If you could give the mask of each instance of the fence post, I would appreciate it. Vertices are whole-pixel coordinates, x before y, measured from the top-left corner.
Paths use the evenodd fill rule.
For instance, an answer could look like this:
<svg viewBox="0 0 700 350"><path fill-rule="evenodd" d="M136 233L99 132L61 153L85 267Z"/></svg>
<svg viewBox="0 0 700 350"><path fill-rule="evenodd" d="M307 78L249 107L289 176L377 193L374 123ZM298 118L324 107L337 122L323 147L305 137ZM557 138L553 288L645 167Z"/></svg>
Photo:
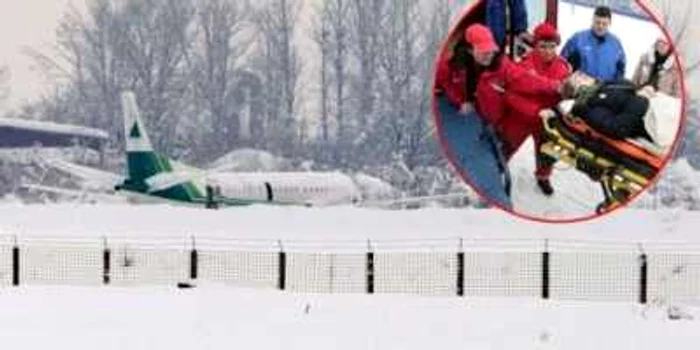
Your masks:
<svg viewBox="0 0 700 350"><path fill-rule="evenodd" d="M190 252L190 279L195 281L198 277L198 251L196 247L196 241L194 235L192 238L192 248Z"/></svg>
<svg viewBox="0 0 700 350"><path fill-rule="evenodd" d="M278 290L284 291L286 287L286 254L281 240L278 242L280 249L278 256Z"/></svg>
<svg viewBox="0 0 700 350"><path fill-rule="evenodd" d="M12 260L13 264L12 277L12 282L13 286L20 286L20 249L17 241L17 237L15 235L14 240L14 245L12 251Z"/></svg>
<svg viewBox="0 0 700 350"><path fill-rule="evenodd" d="M374 294L375 271L374 260L375 257L372 248L371 241L368 240L368 251L366 257L366 289L368 294Z"/></svg>
<svg viewBox="0 0 700 350"><path fill-rule="evenodd" d="M464 296L464 281L465 277L464 274L465 254L463 250L463 239L460 238L459 243L459 249L457 255L457 279L456 283L457 295L460 297Z"/></svg>
<svg viewBox="0 0 700 350"><path fill-rule="evenodd" d="M545 246L544 250L542 254L542 299L549 299L550 295L550 253L548 247L548 240L545 240Z"/></svg>
<svg viewBox="0 0 700 350"><path fill-rule="evenodd" d="M106 236L103 239L103 284L107 285L110 284L111 278L110 276L111 272L111 255Z"/></svg>
<svg viewBox="0 0 700 350"><path fill-rule="evenodd" d="M639 258L640 264L640 279L639 302L642 304L647 304L648 298L648 256L644 251L642 246L640 244L640 251L641 253Z"/></svg>

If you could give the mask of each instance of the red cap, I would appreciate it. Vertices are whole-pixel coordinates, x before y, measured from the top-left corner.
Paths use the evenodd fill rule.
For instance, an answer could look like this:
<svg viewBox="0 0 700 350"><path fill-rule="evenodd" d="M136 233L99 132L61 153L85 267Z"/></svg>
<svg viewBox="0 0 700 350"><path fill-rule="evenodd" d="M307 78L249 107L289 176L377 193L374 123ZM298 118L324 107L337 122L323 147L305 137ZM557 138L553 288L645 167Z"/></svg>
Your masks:
<svg viewBox="0 0 700 350"><path fill-rule="evenodd" d="M537 26L534 31L534 38L536 43L543 41L550 41L555 42L559 44L561 40L560 36L557 30L554 26L549 23L545 22Z"/></svg>
<svg viewBox="0 0 700 350"><path fill-rule="evenodd" d="M495 52L500 50L494 39L490 29L485 26L481 24L475 24L470 26L469 26L465 32L465 38L468 43L473 47L475 51L484 53L491 52Z"/></svg>

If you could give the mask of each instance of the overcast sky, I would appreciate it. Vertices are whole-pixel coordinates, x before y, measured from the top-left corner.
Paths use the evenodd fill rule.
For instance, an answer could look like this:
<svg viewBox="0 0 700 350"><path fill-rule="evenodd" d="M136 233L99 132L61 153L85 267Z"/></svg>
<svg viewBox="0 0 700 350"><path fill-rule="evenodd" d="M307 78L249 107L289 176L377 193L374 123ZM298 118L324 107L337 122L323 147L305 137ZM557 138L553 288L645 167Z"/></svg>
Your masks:
<svg viewBox="0 0 700 350"><path fill-rule="evenodd" d="M54 40L55 28L60 17L70 4L82 9L85 7L85 0L24 0L18 1L0 0L0 65L7 65L11 70L12 75L10 100L0 107L0 112L15 107L26 99L31 99L42 92L42 77L31 69L31 60L21 52L24 47L43 48L47 50ZM453 5L462 5L470 0L446 0L453 2ZM312 77L307 77L306 82L313 81ZM305 46L311 44L307 42L301 45Z"/></svg>
<svg viewBox="0 0 700 350"><path fill-rule="evenodd" d="M9 102L0 107L0 111L13 107L23 100L35 96L37 91L41 91L41 81L36 73L31 70L30 60L22 53L22 49L27 46L36 48L47 47L54 39L54 31L59 18L69 4L72 3L78 6L84 6L84 0L24 0L18 1L0 0L0 65L7 65L11 70L12 75L11 84L11 96Z"/></svg>

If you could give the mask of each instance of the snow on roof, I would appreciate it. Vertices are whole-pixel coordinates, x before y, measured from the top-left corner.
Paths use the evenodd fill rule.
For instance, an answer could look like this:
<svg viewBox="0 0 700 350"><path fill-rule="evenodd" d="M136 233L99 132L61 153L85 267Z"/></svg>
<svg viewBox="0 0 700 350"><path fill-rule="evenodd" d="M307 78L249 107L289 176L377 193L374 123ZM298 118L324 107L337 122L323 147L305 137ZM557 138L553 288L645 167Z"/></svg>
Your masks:
<svg viewBox="0 0 700 350"><path fill-rule="evenodd" d="M60 134L72 135L102 139L106 140L110 137L106 131L87 127L68 124L61 124L52 122L20 119L16 118L0 118L0 127L13 128L25 130L38 131Z"/></svg>
<svg viewBox="0 0 700 350"><path fill-rule="evenodd" d="M286 166L287 161L268 152L254 149L237 149L221 157L212 163L208 168L220 171L276 171L283 170Z"/></svg>
<svg viewBox="0 0 700 350"><path fill-rule="evenodd" d="M366 197L372 199L378 199L392 196L398 192L392 185L385 181L379 178L375 177L362 173L356 173L352 178L356 184L361 190Z"/></svg>

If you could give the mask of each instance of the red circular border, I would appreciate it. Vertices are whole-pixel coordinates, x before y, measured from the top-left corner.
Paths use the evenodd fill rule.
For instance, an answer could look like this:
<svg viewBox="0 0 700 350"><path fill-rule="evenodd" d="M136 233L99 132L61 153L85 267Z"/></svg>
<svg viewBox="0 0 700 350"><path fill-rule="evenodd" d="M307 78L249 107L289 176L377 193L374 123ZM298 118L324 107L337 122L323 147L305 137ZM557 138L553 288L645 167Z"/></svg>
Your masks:
<svg viewBox="0 0 700 350"><path fill-rule="evenodd" d="M539 223L554 224L566 224L581 223L594 220L611 214L627 206L634 201L644 192L655 185L677 151L687 122L687 115L686 111L688 95L686 90L685 71L676 44L668 30L651 10L644 0L634 0L661 30L664 36L671 45L674 58L680 72L681 98L681 121L673 145L663 161L659 171L646 188L634 195L622 205L602 214L595 214L572 219L547 219L519 213L514 210L508 210L482 193L479 187L472 183L462 167L456 165L456 158L445 139L442 118L438 110L435 96L431 95L433 119L442 149L450 164L466 184L470 186L481 198L487 201L490 205L519 218ZM433 76L437 77L437 67L441 58L452 38L464 19L484 0L480 0L464 10L448 33L447 37L441 45L435 59ZM436 79L434 78L432 93L435 89Z"/></svg>

